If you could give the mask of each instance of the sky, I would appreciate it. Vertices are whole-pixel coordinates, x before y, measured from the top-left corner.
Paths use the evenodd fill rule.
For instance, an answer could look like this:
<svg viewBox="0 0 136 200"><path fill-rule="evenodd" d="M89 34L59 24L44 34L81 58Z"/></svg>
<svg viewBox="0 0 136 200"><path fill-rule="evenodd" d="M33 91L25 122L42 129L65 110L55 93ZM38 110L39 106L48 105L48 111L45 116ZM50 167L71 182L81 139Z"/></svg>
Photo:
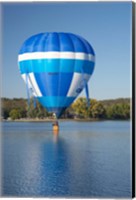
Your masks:
<svg viewBox="0 0 136 200"><path fill-rule="evenodd" d="M62 2L24 3L6 3L2 3L2 78L2 97L13 98L27 97L26 92L26 87L22 78L19 72L18 63L18 53L23 42L32 35L43 32L70 32L83 36L92 46L96 55L96 62L94 72L89 82L89 88L90 98L101 100L104 99L110 99L131 97L131 80L132 66L131 55L132 51L131 38L131 2L88 2L84 3L70 2ZM83 91L80 96L84 96L85 92Z"/></svg>

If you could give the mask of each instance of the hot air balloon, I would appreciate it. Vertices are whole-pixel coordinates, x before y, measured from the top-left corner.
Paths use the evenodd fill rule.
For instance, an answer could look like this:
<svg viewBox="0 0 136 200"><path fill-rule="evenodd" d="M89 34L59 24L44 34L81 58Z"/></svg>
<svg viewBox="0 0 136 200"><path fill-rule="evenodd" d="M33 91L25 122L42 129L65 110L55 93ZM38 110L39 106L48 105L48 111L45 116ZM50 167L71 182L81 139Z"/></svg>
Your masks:
<svg viewBox="0 0 136 200"><path fill-rule="evenodd" d="M70 33L61 33L53 32L51 33L43 33L37 34L27 39L22 46L19 53L18 58L19 67L21 75L25 82L29 90L31 90L33 94L37 99L49 112L53 112L56 117L59 118L67 107L69 107L85 87L87 99L89 97L88 88L87 84L94 70L95 60L95 54L93 49L91 45L83 38L81 36Z"/></svg>

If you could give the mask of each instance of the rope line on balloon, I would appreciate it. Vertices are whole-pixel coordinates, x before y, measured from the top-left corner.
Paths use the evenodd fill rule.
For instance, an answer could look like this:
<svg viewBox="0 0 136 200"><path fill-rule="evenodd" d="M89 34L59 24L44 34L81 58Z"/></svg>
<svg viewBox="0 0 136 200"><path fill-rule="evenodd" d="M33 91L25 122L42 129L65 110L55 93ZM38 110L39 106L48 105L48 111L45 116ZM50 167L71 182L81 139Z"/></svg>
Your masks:
<svg viewBox="0 0 136 200"><path fill-rule="evenodd" d="M27 98L27 102L29 107L30 105L30 91L33 96L33 105L35 109L36 107L36 99L33 93L33 88L31 87L30 89L29 85L28 80L30 81L28 73L26 73L26 84Z"/></svg>
<svg viewBox="0 0 136 200"><path fill-rule="evenodd" d="M29 107L30 105L30 96L29 92L28 79L28 74L26 72L26 85L27 97L27 103Z"/></svg>
<svg viewBox="0 0 136 200"><path fill-rule="evenodd" d="M84 83L85 90L87 103L87 104L88 109L90 107L90 103L89 92L88 85L86 81L85 82L84 73L83 66L81 69L83 83Z"/></svg>

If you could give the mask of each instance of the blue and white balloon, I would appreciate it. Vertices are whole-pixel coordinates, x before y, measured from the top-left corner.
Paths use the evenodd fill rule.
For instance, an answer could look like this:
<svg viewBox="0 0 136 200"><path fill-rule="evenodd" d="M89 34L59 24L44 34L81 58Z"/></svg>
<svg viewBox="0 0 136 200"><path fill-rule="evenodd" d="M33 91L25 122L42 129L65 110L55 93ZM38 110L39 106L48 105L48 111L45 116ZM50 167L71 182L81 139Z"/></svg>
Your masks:
<svg viewBox="0 0 136 200"><path fill-rule="evenodd" d="M33 36L27 39L22 46L18 58L20 72L29 89L33 91L33 94L44 107L50 112L55 113L57 117L60 117L64 110L69 107L83 89L86 88L88 94L87 84L94 70L95 60L95 54L93 49L91 45L83 38L77 35L70 33L58 33L55 32L51 33L41 33Z"/></svg>

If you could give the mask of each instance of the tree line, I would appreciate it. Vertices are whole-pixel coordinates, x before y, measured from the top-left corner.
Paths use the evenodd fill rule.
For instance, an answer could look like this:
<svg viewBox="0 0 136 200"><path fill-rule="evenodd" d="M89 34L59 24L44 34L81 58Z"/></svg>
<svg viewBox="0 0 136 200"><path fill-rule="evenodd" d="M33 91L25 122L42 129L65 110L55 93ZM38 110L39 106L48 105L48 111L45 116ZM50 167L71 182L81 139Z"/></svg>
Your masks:
<svg viewBox="0 0 136 200"><path fill-rule="evenodd" d="M123 98L111 100L107 100L99 101L95 99L91 99L89 103L91 105L87 106L86 98L80 97L68 108L65 111L61 118L67 118L76 119L74 118L81 119L130 119L130 99L128 98ZM22 98L13 98L15 99L2 98L1 101L1 118L4 119L12 119L12 120L28 118L32 119L36 118L41 119L48 118L52 118L52 113L50 113L44 108L41 105L37 100L36 103L36 107L33 106L33 101L31 98L30 103L28 106L27 100Z"/></svg>

